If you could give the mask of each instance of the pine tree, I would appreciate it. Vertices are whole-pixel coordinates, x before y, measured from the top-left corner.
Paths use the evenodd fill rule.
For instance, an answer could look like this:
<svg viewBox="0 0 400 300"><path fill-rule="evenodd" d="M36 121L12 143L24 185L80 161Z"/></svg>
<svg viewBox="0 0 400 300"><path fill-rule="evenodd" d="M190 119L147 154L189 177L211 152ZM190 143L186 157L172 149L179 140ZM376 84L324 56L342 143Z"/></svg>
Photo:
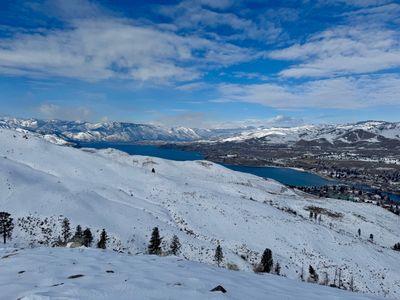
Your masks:
<svg viewBox="0 0 400 300"><path fill-rule="evenodd" d="M310 211L309 216L310 219L314 218L313 217L313 213L314 212Z"/></svg>
<svg viewBox="0 0 400 300"><path fill-rule="evenodd" d="M314 269L310 264L309 266L309 275L308 280L309 282L318 283L318 279L319 279L318 275Z"/></svg>
<svg viewBox="0 0 400 300"><path fill-rule="evenodd" d="M400 251L400 243L396 243L393 247L393 250Z"/></svg>
<svg viewBox="0 0 400 300"><path fill-rule="evenodd" d="M219 245L221 244L218 244L215 251L214 259L217 263L218 267L220 266L221 262L222 262L224 257L222 249L223 248Z"/></svg>
<svg viewBox="0 0 400 300"><path fill-rule="evenodd" d="M3 235L3 243L6 244L7 239L11 239L13 228L14 230L13 217L12 219L10 213L6 212L0 212L0 234Z"/></svg>
<svg viewBox="0 0 400 300"><path fill-rule="evenodd" d="M272 252L270 249L266 248L264 251L264 252L261 259L261 271L263 272L270 273L273 267L273 263Z"/></svg>
<svg viewBox="0 0 400 300"><path fill-rule="evenodd" d="M279 262L277 262L275 266L274 272L276 275L280 275L280 272L281 268Z"/></svg>
<svg viewBox="0 0 400 300"><path fill-rule="evenodd" d="M75 232L75 233L72 239L74 242L81 243L83 242L83 234L82 229L80 225L77 225Z"/></svg>
<svg viewBox="0 0 400 300"><path fill-rule="evenodd" d="M369 237L372 242L374 237L373 235L372 232Z"/></svg>
<svg viewBox="0 0 400 300"><path fill-rule="evenodd" d="M88 228L86 228L83 232L83 245L86 247L90 247L92 244L93 240L93 236L90 229Z"/></svg>
<svg viewBox="0 0 400 300"><path fill-rule="evenodd" d="M170 246L170 250L171 254L175 255L175 256L179 255L181 246L181 244L178 237L175 234L172 238Z"/></svg>
<svg viewBox="0 0 400 300"><path fill-rule="evenodd" d="M70 225L69 219L68 218L64 218L62 222L62 236L64 243L67 243L69 240L71 236Z"/></svg>
<svg viewBox="0 0 400 300"><path fill-rule="evenodd" d="M158 227L154 227L152 233L152 234L148 247L148 253L152 255L161 255L162 253L161 245L162 239L160 236Z"/></svg>
<svg viewBox="0 0 400 300"><path fill-rule="evenodd" d="M360 238L361 234L361 229L359 227L358 231L358 235Z"/></svg>
<svg viewBox="0 0 400 300"><path fill-rule="evenodd" d="M100 235L100 238L97 244L97 248L104 249L106 249L106 245L108 238L107 234L105 230L106 229L103 229Z"/></svg>

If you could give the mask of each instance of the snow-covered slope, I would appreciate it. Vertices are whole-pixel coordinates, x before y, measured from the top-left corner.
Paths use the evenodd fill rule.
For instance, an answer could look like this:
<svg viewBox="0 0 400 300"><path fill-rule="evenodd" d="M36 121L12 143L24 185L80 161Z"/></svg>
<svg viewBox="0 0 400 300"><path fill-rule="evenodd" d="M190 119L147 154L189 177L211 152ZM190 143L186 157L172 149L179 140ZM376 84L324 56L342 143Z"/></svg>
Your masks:
<svg viewBox="0 0 400 300"><path fill-rule="evenodd" d="M137 300L155 299L184 300L224 299L239 300L274 300L278 299L293 300L335 300L339 299L356 300L379 299L374 297L344 291L312 284L302 283L276 276L268 275L259 275L248 273L231 271L183 260L177 257L135 256L126 255L92 249L67 249L59 248L47 249L43 248L12 251L0 248L0 265L1 299L41 300L56 299L69 299L96 300L100 299ZM225 294L209 291L219 285L223 286L227 290Z"/></svg>
<svg viewBox="0 0 400 300"><path fill-rule="evenodd" d="M53 230L53 239L60 233L59 222L60 215L69 217L73 226L80 224L98 230L105 228L112 237L110 247L132 253L144 253L152 228L158 226L166 242L174 235L178 235L183 245L182 256L195 261L213 263L213 252L219 240L223 248L225 256L224 263L236 263L240 269L250 271L253 263L259 261L261 252L267 247L273 250L274 260L280 262L283 274L298 280L302 265L306 271L311 263L322 278L326 271L332 283L336 269L342 269L343 285L348 286L353 275L356 288L363 292L399 298L400 285L400 266L399 253L390 249L400 238L399 217L381 208L371 205L328 199L315 199L291 190L276 182L247 174L235 172L208 161L178 162L149 157L133 156L111 149L98 151L87 149L82 150L54 145L34 136L0 128L0 209L11 212L15 219L32 215L32 219L49 217L45 224ZM19 247L39 240L45 240L38 225L33 237L17 227L13 241ZM309 209L318 210L322 217L321 223L309 219ZM368 240L370 232L375 236L374 243ZM362 232L362 237L357 236L358 227Z"/></svg>

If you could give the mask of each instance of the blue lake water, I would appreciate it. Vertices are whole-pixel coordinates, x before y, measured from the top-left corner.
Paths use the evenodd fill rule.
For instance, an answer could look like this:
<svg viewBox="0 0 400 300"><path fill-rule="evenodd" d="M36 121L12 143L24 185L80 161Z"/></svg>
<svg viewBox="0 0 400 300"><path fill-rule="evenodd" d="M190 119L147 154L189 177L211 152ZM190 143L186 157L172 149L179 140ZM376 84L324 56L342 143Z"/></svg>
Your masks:
<svg viewBox="0 0 400 300"><path fill-rule="evenodd" d="M271 178L280 182L286 185L310 187L315 186L323 186L333 184L334 182L309 172L302 171L288 168L278 167L249 167L243 166L223 165L233 170L251 174L266 178Z"/></svg>
<svg viewBox="0 0 400 300"><path fill-rule="evenodd" d="M107 143L80 143L78 146L98 149L113 148L123 151L129 154L134 155L152 156L161 158L166 159L178 161L184 161L201 160L205 158L199 153L168 148L164 148L152 145L125 144Z"/></svg>
<svg viewBox="0 0 400 300"><path fill-rule="evenodd" d="M316 187L334 184L338 182L326 179L310 172L304 171L281 167L252 167L228 165L223 165L228 168L237 171L247 173L266 178L270 178L286 185L295 186L311 187L316 186ZM113 148L120 150L132 155L137 155L152 156L172 160L183 161L201 160L205 158L199 152L184 151L176 149L159 147L154 145L122 144L114 143L80 143L79 147L86 147L98 149ZM392 200L400 202L400 195L390 193L386 193ZM373 189L363 185L362 189L368 191Z"/></svg>
<svg viewBox="0 0 400 300"><path fill-rule="evenodd" d="M223 165L226 167L233 170L251 174L267 178L271 178L287 185L298 186L322 186L330 184L333 184L333 182L316 175L309 172L305 172L288 168L274 167L247 167L243 166ZM205 159L200 153L160 147L152 145L122 144L110 143L81 143L80 147L87 147L99 149L110 148L114 148L133 155L141 155L158 157L177 161L198 160Z"/></svg>

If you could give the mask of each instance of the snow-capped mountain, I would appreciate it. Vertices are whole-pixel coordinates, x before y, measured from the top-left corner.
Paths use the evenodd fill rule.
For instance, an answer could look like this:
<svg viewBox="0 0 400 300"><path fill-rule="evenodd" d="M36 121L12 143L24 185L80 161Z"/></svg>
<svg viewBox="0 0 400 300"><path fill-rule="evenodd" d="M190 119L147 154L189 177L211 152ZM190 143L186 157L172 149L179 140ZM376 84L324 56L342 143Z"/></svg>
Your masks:
<svg viewBox="0 0 400 300"><path fill-rule="evenodd" d="M0 128L26 130L44 135L49 139L60 141L77 142L127 142L150 141L165 141L169 142L190 141L239 142L252 140L263 143L278 144L286 144L303 146L312 145L322 145L344 147L351 146L366 147L364 146L400 147L400 122L395 123L379 121L370 121L340 125L309 125L297 127L279 128L250 127L227 129L206 129L179 127L167 129L159 126L119 122L88 123L90 122L28 119L0 118Z"/></svg>
<svg viewBox="0 0 400 300"><path fill-rule="evenodd" d="M395 123L378 121L367 121L350 124L338 125L310 125L288 128L260 128L255 130L247 131L235 136L221 139L222 142L240 142L252 140L264 143L275 144L304 145L327 145L343 147L350 146L358 146L375 145L379 144L383 146L393 146L400 147L400 122Z"/></svg>
<svg viewBox="0 0 400 300"><path fill-rule="evenodd" d="M193 141L203 139L213 139L219 137L226 137L244 130L242 129L199 129L183 127L178 127L167 129L159 126L121 122L112 122L94 123L75 121L47 120L31 119L0 118L0 128L4 128L26 130L50 136L72 142L126 142L149 141Z"/></svg>
<svg viewBox="0 0 400 300"><path fill-rule="evenodd" d="M12 246L19 247L48 243L60 234L60 218L69 217L72 226L91 227L97 239L99 231L104 227L110 235L109 248L135 254L146 251L152 228L158 226L166 243L175 233L183 244L181 256L190 260L212 264L214 251L218 241L222 246L225 256L223 265L234 264L241 270L252 272L253 264L259 261L262 251L267 247L272 250L274 261L279 262L282 267L281 273L292 279L298 280L302 269L307 273L309 264L316 269L321 279L327 276L330 283L338 282L338 272L341 272L341 285L348 288L352 277L356 289L361 292L399 299L400 283L400 266L399 253L390 248L400 240L399 217L376 205L313 197L288 188L272 180L267 180L247 174L232 171L208 161L179 162L150 157L132 156L113 149L102 150L80 149L55 145L29 133L24 133L0 128L0 205L3 210L10 212L19 225L13 235ZM310 212L319 213L321 220L309 218ZM359 227L362 233L360 237L357 233Z"/></svg>

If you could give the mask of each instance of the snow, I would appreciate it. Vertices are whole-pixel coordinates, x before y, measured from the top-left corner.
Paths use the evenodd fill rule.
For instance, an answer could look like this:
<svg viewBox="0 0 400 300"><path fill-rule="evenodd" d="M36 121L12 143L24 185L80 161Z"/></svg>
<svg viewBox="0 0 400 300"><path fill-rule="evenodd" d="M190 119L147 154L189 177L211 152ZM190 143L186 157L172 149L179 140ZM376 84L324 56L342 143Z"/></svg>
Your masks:
<svg viewBox="0 0 400 300"><path fill-rule="evenodd" d="M117 254L109 251L93 249L42 248L20 250L0 249L0 265L1 299L39 300L60 299L82 299L86 300L95 299L141 300L150 299L170 300L179 299L202 300L206 299L257 300L273 300L277 299L296 300L335 300L339 299L356 300L379 299L374 297L344 291L312 284L303 283L280 277L267 274L260 275L244 272L231 271L184 260L177 257L165 257ZM209 291L218 285L222 285L226 289L227 293ZM76 278L67 278L75 275L84 275Z"/></svg>
<svg viewBox="0 0 400 300"><path fill-rule="evenodd" d="M153 227L158 226L167 243L175 233L183 244L181 256L194 261L213 264L213 253L218 241L222 244L225 256L224 265L229 262L237 264L240 269L251 272L254 263L258 262L262 251L267 247L273 251L274 261L279 261L282 267L282 273L293 279L298 279L300 269L312 264L320 275L327 271L332 282L336 268L341 268L345 286L353 275L358 291L399 299L400 283L400 266L399 253L389 249L400 240L399 217L377 206L330 199L318 199L290 189L272 180L267 180L251 175L232 171L208 161L184 162L170 161L152 157L134 156L115 150L76 149L52 144L30 134L25 139L23 133L0 128L0 205L2 209L11 213L15 219L32 215L42 219L48 217L57 225L62 215L68 217L73 227L79 224L84 228L90 226L97 239L100 229L105 228L111 237L109 248L134 253L144 253ZM25 232L17 228L12 243L16 247L26 247L35 240ZM340 216L336 218L323 213L321 223L309 219L309 206L314 206ZM36 240L41 238L40 228L36 228ZM373 243L367 239L371 232L376 239ZM59 225L55 226L55 238L60 231ZM362 237L356 235L358 227L362 229Z"/></svg>
<svg viewBox="0 0 400 300"><path fill-rule="evenodd" d="M116 122L92 123L86 122L72 121L25 119L7 118L0 118L0 127L16 129L18 128L44 134L57 134L60 138L65 137L77 141L115 141L122 142L145 141L195 141L202 142L225 141L242 141L250 139L261 139L265 142L274 143L293 143L303 139L308 141L312 140L325 139L329 142L341 141L346 143L351 141L346 140L346 134L362 130L374 135L391 139L400 140L400 122L370 121L346 124L326 125L327 124L313 125L306 125L295 127L266 128L264 127L250 127L227 129L205 129L182 127L171 128L167 129L159 126L152 125ZM367 142L374 143L378 143L379 139L364 140Z"/></svg>
<svg viewBox="0 0 400 300"><path fill-rule="evenodd" d="M350 132L361 130L388 138L400 140L400 123L395 123L372 121L367 122L363 122L347 124L331 125L307 125L295 127L267 128L260 128L253 130L248 130L236 135L226 138L221 139L222 142L238 142L253 139L265 139L265 141L272 143L293 143L302 139L308 141L320 139L325 139L329 142L340 141L346 143L352 142L344 138L343 136ZM364 139L364 141L372 143L376 143L380 141L375 137L368 139ZM358 137L359 141L363 139Z"/></svg>

